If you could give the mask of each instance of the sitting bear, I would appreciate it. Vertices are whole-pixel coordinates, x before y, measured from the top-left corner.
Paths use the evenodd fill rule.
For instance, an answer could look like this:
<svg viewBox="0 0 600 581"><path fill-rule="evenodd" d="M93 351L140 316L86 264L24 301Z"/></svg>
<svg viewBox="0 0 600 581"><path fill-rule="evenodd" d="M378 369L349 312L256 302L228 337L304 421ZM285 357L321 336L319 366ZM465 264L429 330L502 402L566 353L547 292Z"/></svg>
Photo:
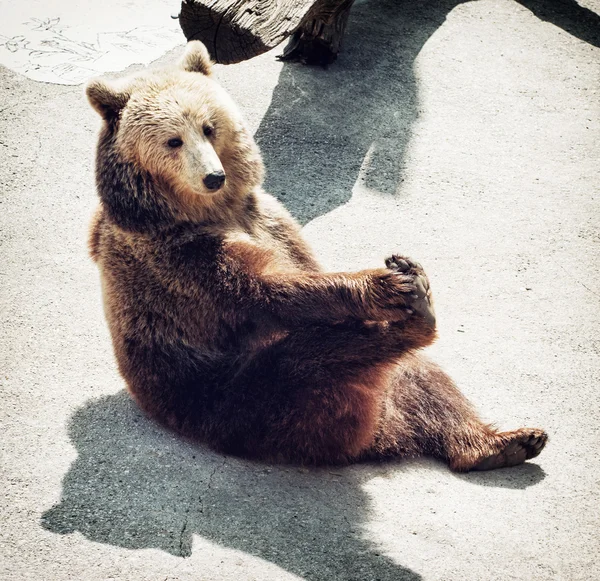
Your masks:
<svg viewBox="0 0 600 581"><path fill-rule="evenodd" d="M218 451L274 462L313 464L351 462L368 459L429 455L446 461L452 470L463 471L516 465L539 454L548 439L543 430L526 428L502 433L482 422L448 376L417 351L435 341L436 329L428 279L420 265L403 256L391 256L382 268L350 273L324 273L301 236L299 226L276 199L262 191L263 168L261 155L232 100L211 77L211 62L203 44L192 41L177 68L149 71L117 81L92 80L85 91L92 106L103 118L96 159L97 187L101 203L91 230L90 248L101 274L105 310L119 368L134 399L149 416L182 435L206 442Z"/></svg>

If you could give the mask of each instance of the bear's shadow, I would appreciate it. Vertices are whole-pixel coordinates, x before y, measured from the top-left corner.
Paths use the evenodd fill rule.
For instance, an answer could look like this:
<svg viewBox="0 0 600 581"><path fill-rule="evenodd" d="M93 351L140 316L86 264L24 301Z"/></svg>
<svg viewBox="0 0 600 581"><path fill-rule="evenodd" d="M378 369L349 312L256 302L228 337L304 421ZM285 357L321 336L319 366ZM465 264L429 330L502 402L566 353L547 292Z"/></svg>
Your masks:
<svg viewBox="0 0 600 581"><path fill-rule="evenodd" d="M361 527L366 520L366 501L357 481L349 481L349 477L360 479L364 471L359 470L350 475L343 468L305 469L294 466L269 466L220 455L166 432L144 417L125 391L89 403L73 415L69 432L78 454L63 482L61 502L43 514L42 526L55 533L66 534L78 531L90 540L130 549L157 548L176 556L191 556L193 533L214 543L257 556L305 579L365 579L370 578L418 580L420 576L388 559L362 538Z"/></svg>
<svg viewBox="0 0 600 581"><path fill-rule="evenodd" d="M265 189L280 199L302 225L348 202L354 185L360 177L366 187L383 195L399 195L405 156L419 108L414 62L426 42L439 29L452 9L470 0L439 0L431 1L395 0L359 1L352 8L342 50L337 61L326 70L295 64L284 64L269 107L255 135L262 152L267 171ZM517 0L536 16L595 46L600 46L600 16L571 0Z"/></svg>
<svg viewBox="0 0 600 581"><path fill-rule="evenodd" d="M220 455L166 432L144 417L124 391L88 403L73 415L68 432L79 454L63 480L61 501L42 516L42 527L60 535L78 532L93 541L130 549L157 548L179 557L191 556L193 533L212 542L257 556L307 580L345 579L418 580L420 576L380 553L377 546L366 539L363 528L368 522L369 501L361 485L372 478L401 470L398 463L366 464L344 467L308 469L291 466L270 466ZM534 484L544 477L543 471L536 465L525 465L517 468L487 474L462 476L484 485L523 488ZM411 534L402 528L403 514L397 514L398 534ZM447 470L446 466L422 459L431 469ZM404 469L412 469L411 463L404 463Z"/></svg>

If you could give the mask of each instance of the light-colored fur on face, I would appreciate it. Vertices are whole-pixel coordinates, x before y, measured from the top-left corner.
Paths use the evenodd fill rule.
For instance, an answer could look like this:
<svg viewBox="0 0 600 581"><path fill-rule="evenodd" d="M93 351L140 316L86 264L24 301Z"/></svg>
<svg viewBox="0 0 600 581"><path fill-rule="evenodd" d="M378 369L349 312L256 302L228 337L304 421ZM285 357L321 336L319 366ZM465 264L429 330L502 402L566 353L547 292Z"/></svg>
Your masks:
<svg viewBox="0 0 600 581"><path fill-rule="evenodd" d="M133 163L137 163L155 177L162 179L181 194L215 195L219 193L208 190L203 184L204 177L219 171L228 173L221 160L227 161L227 147L244 130L241 120L236 119L233 114L234 108L227 95L211 79L184 72L177 72L168 78L149 83L141 90L133 94L121 115L121 123L117 144L123 156ZM168 145L171 139L180 139L183 145L174 148ZM204 134L205 130L212 132L208 136Z"/></svg>
<svg viewBox="0 0 600 581"><path fill-rule="evenodd" d="M196 215L207 209L218 206L233 197L239 197L262 182L263 168L259 152L235 105L225 91L210 77L211 64L203 44L195 41L189 43L179 68L146 72L138 76L115 82L100 80L92 81L87 88L87 95L92 105L104 118L107 125L116 128L115 146L123 160L149 173L181 214ZM208 176L220 172L225 173L225 182L218 190L209 190L202 181ZM181 141L181 146L174 147L168 143L175 139Z"/></svg>

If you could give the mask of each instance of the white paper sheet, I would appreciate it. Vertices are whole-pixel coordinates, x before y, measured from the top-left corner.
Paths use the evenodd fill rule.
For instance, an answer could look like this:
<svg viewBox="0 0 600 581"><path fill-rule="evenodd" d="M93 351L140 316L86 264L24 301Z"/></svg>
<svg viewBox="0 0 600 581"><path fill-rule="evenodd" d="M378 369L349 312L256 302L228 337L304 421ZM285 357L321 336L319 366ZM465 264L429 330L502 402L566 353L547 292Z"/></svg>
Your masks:
<svg viewBox="0 0 600 581"><path fill-rule="evenodd" d="M129 1L105 0L76 2L72 0L28 0L16 1L0 0L0 63L5 66L34 80L60 84L80 84L93 76L108 72L120 71L135 63L148 64L179 44L183 44L185 39L178 22L170 17L179 13L180 3L176 0L141 0Z"/></svg>

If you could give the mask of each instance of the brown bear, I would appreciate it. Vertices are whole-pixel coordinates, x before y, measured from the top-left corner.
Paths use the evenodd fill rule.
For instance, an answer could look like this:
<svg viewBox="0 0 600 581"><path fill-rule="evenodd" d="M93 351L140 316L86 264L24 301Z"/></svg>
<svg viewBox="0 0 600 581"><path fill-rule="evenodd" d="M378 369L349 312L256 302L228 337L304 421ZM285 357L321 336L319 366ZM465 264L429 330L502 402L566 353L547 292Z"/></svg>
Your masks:
<svg viewBox="0 0 600 581"><path fill-rule="evenodd" d="M211 76L211 64L205 46L193 40L177 68L152 70L118 81L94 80L87 85L87 97L103 119L97 152L96 182L101 204L91 230L90 248L101 274L105 310L119 367L133 397L148 415L182 435L203 441L222 452L271 461L318 464L347 462L388 457L435 456L459 471L517 465L539 454L548 437L540 428L501 432L481 422L466 399L442 370L416 351L435 340L435 320L427 276L418 264L400 255L389 258L385 267L352 273L324 273L301 236L299 226L277 200L261 190L263 167L259 151L233 102Z"/></svg>

